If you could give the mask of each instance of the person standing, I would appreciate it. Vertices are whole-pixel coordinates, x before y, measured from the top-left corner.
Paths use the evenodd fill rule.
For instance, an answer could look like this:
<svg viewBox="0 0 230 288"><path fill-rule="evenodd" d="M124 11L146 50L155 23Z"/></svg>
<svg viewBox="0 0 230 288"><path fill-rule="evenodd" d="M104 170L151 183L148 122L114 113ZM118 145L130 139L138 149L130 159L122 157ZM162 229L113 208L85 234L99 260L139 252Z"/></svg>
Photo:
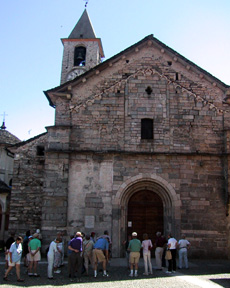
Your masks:
<svg viewBox="0 0 230 288"><path fill-rule="evenodd" d="M107 277L109 276L107 273L106 269L106 265L109 260L109 240L106 236L105 238L101 237L103 238L98 238L95 244L94 245L93 254L94 272L94 276L96 279L97 275L97 267L98 263L102 262L103 268L103 277Z"/></svg>
<svg viewBox="0 0 230 288"><path fill-rule="evenodd" d="M42 240L42 235L40 229L36 229L36 233L38 234L38 238L41 242Z"/></svg>
<svg viewBox="0 0 230 288"><path fill-rule="evenodd" d="M148 237L148 234L147 233L143 234L143 242L142 240L143 255L145 271L143 274L144 275L154 274L152 272L151 255L151 250L153 246L151 241ZM148 270L149 268L149 272L148 274Z"/></svg>
<svg viewBox="0 0 230 288"><path fill-rule="evenodd" d="M167 242L167 241L161 234L161 232L157 232L156 235L157 237L155 243L156 247L155 252L155 256L157 268L157 270L162 270L162 259L164 248Z"/></svg>
<svg viewBox="0 0 230 288"><path fill-rule="evenodd" d="M59 233L56 239L57 247L57 249L54 254L54 273L61 273L60 266L61 266L62 252L62 237L61 239L60 235Z"/></svg>
<svg viewBox="0 0 230 288"><path fill-rule="evenodd" d="M13 242L14 244L15 240L15 234L16 233L12 232L11 231L10 236L7 240L5 244L5 262L6 260L5 265L5 270L7 270L9 266L8 263L8 258L9 258L8 256L9 250Z"/></svg>
<svg viewBox="0 0 230 288"><path fill-rule="evenodd" d="M30 234L30 230L29 230L27 231L26 232L26 236L24 237L22 245L23 249L22 256L24 259L24 266L27 267L28 267L29 264L27 255L29 253L28 246Z"/></svg>
<svg viewBox="0 0 230 288"><path fill-rule="evenodd" d="M171 251L172 259L168 260L168 271L165 273L175 273L176 269L176 262L177 240L174 238L173 237L171 233L169 233L168 237L168 241L167 246L170 251Z"/></svg>
<svg viewBox="0 0 230 288"><path fill-rule="evenodd" d="M90 240L92 240L94 244L96 242L95 235L96 237L96 233L95 232L91 232Z"/></svg>
<svg viewBox="0 0 230 288"><path fill-rule="evenodd" d="M28 247L30 255L29 256L29 271L28 275L38 277L37 271L38 261L42 260L41 259L41 255L40 251L41 247L41 241L38 239L39 235L38 233L34 233L33 235L33 239L28 243ZM34 273L31 272L33 271Z"/></svg>
<svg viewBox="0 0 230 288"><path fill-rule="evenodd" d="M182 239L180 239L177 246L179 249L179 269L182 269L183 265L182 265L184 260L185 268L188 269L188 264L187 251L190 247L190 245L191 245L189 241L184 238L186 238L184 234L182 235Z"/></svg>
<svg viewBox="0 0 230 288"><path fill-rule="evenodd" d="M94 242L90 239L90 235L86 235L85 240L83 242L83 253L84 263L86 271L86 275L88 275L89 263L93 264L92 257L92 252L94 244Z"/></svg>
<svg viewBox="0 0 230 288"><path fill-rule="evenodd" d="M77 232L76 235L69 243L68 249L72 251L70 255L69 256L70 265L71 277L71 281L73 281L75 275L75 271L77 267L77 282L79 282L81 281L82 263L82 256L81 256L83 248L82 241L81 232Z"/></svg>
<svg viewBox="0 0 230 288"><path fill-rule="evenodd" d="M70 255L72 252L73 251L68 248L72 239L74 238L74 235L72 235L71 234L70 239L68 242L67 250L68 264L68 275L70 279L71 277L71 268Z"/></svg>
<svg viewBox="0 0 230 288"><path fill-rule="evenodd" d="M10 272L15 265L16 270L17 280L17 282L24 282L24 280L20 278L20 262L22 254L22 239L19 235L16 239L17 240L13 243L12 244L9 250L8 257L8 263L9 267L8 268L6 271L3 279L8 282L8 278L7 277Z"/></svg>
<svg viewBox="0 0 230 288"><path fill-rule="evenodd" d="M49 250L47 254L48 268L47 267L48 273L47 273L48 275L48 279L53 279L53 274L54 260L55 254L57 251L57 241L55 240L50 243Z"/></svg>
<svg viewBox="0 0 230 288"><path fill-rule="evenodd" d="M62 255L61 262L61 266L64 266L65 250L66 246L65 231L61 231L62 245Z"/></svg>
<svg viewBox="0 0 230 288"><path fill-rule="evenodd" d="M137 234L138 233L134 232L132 234L132 239L129 243L128 249L130 252L130 272L129 276L131 277L135 276L136 277L138 276L137 271L138 273L138 265L140 257L141 243L142 242L138 239L137 238ZM135 265L135 273L133 273L133 268Z"/></svg>
<svg viewBox="0 0 230 288"><path fill-rule="evenodd" d="M125 253L127 265L127 269L130 270L130 262L129 264L130 251L128 250L129 242L132 240L132 236L130 235L129 234L127 240L123 241L123 245L125 246Z"/></svg>

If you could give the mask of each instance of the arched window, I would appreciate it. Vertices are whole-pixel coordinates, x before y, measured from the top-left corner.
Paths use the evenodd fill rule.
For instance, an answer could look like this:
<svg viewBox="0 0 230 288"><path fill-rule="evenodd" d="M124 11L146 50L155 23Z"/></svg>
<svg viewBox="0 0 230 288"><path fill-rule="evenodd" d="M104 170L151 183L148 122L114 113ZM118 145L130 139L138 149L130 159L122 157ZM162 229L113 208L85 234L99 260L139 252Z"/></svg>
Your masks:
<svg viewBox="0 0 230 288"><path fill-rule="evenodd" d="M85 66L86 54L86 48L82 46L78 46L80 47L75 47L74 56L74 66Z"/></svg>
<svg viewBox="0 0 230 288"><path fill-rule="evenodd" d="M145 119L141 119L141 139L153 139L153 119L143 118Z"/></svg>

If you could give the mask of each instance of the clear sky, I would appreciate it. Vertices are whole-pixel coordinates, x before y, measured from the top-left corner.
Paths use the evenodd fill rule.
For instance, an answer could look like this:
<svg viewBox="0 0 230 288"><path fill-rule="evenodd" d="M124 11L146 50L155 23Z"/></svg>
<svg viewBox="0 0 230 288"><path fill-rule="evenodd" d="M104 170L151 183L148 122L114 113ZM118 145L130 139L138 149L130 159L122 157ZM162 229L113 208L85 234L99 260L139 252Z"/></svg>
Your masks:
<svg viewBox="0 0 230 288"><path fill-rule="evenodd" d="M85 9L86 0L9 0L5 1L1 0L0 5L0 116L1 126L4 111L6 115L5 121L7 130L22 140L28 139L46 131L45 126L54 125L54 109L50 107L43 91L56 87L60 84L61 67L63 48L60 38L67 38ZM106 60L139 41L148 35L153 34L158 39L219 79L230 86L230 0L224 0L139 0L89 0L87 10L97 37L102 39Z"/></svg>

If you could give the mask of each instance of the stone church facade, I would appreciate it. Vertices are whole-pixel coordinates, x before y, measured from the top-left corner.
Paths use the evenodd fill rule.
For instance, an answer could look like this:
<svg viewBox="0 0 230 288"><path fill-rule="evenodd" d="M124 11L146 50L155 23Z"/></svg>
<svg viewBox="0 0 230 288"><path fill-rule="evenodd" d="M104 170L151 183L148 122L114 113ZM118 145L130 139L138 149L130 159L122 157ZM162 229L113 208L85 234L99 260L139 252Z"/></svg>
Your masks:
<svg viewBox="0 0 230 288"><path fill-rule="evenodd" d="M14 174L10 213L10 227L23 234L28 228L32 229L40 228L43 236L43 247L47 246L59 230L65 230L67 236L78 230L88 233L94 231L100 235L106 228L112 237L113 247L113 257L119 257L123 255L122 241L133 231L137 232L140 239L146 231L154 242L156 231L162 231L166 236L169 231L178 239L183 233L192 242L191 257L226 257L229 252L229 185L230 111L229 104L230 90L228 86L175 51L150 35L106 61L100 62L104 55L101 40L95 36L86 9L68 38L61 40L64 46L61 85L45 92L50 105L55 108L55 125L48 127L46 133L14 146L12 150L15 154Z"/></svg>

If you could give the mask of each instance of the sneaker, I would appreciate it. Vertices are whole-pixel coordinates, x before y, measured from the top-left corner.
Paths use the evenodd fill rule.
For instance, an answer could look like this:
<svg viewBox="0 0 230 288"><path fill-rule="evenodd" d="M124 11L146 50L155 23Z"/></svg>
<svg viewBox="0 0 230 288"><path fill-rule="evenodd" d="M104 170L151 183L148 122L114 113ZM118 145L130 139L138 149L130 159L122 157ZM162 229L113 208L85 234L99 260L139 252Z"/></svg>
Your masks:
<svg viewBox="0 0 230 288"><path fill-rule="evenodd" d="M142 274L148 276L148 273L144 273Z"/></svg>
<svg viewBox="0 0 230 288"><path fill-rule="evenodd" d="M133 274L131 273L130 272L129 277L133 277Z"/></svg>
<svg viewBox="0 0 230 288"><path fill-rule="evenodd" d="M24 280L22 279L17 279L17 282L24 282Z"/></svg>
<svg viewBox="0 0 230 288"><path fill-rule="evenodd" d="M166 271L167 274L172 274L172 272L170 271Z"/></svg>
<svg viewBox="0 0 230 288"><path fill-rule="evenodd" d="M138 274L133 275L136 277L138 277Z"/></svg>
<svg viewBox="0 0 230 288"><path fill-rule="evenodd" d="M48 277L49 280L53 280L55 278L52 277Z"/></svg>
<svg viewBox="0 0 230 288"><path fill-rule="evenodd" d="M61 270L57 270L53 272L56 273L58 274L61 273Z"/></svg>
<svg viewBox="0 0 230 288"><path fill-rule="evenodd" d="M107 273L102 275L104 276L102 277L109 277L109 274Z"/></svg>
<svg viewBox="0 0 230 288"><path fill-rule="evenodd" d="M176 271L172 270L172 273L176 273Z"/></svg>

